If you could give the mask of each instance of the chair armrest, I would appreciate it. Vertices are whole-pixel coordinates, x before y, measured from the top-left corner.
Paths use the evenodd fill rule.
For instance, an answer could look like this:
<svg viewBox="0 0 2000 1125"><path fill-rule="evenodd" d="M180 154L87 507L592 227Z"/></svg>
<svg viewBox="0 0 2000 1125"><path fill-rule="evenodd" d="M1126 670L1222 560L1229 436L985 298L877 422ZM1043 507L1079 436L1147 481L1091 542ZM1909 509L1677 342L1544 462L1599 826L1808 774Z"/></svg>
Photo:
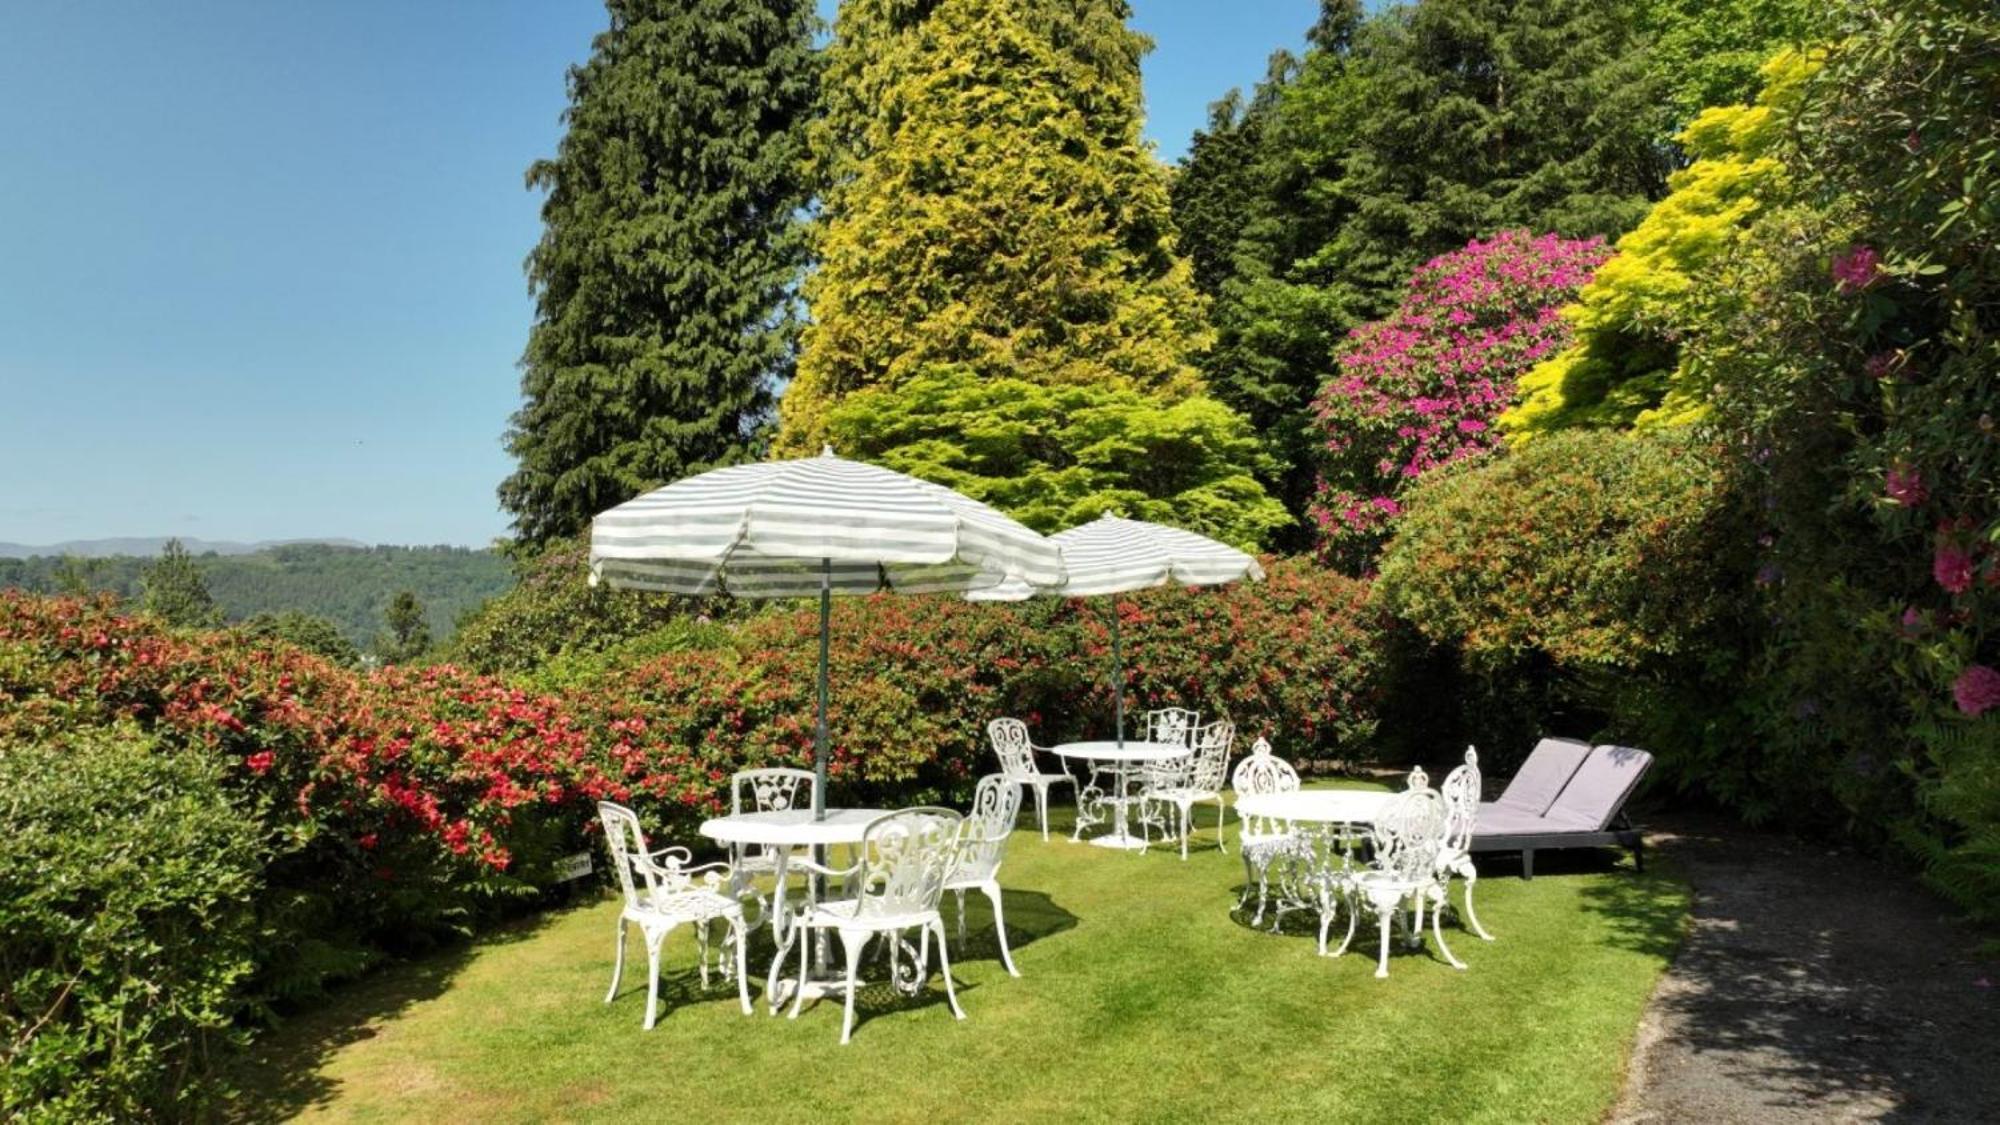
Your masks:
<svg viewBox="0 0 2000 1125"><path fill-rule="evenodd" d="M857 862L844 868L835 868L820 864L811 859L792 859L788 865L788 870L802 870L824 876L845 878L857 872L861 865Z"/></svg>

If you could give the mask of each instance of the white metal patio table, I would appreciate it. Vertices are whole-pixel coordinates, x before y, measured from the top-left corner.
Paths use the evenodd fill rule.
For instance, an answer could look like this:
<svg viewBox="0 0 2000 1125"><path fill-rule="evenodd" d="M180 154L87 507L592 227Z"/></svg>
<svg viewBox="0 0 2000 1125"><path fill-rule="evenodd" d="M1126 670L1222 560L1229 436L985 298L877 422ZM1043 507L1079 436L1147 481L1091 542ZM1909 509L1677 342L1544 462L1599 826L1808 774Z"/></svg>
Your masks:
<svg viewBox="0 0 2000 1125"><path fill-rule="evenodd" d="M1393 791L1320 789L1239 795L1234 802L1239 819L1284 822L1289 833L1267 861L1276 873L1276 904L1271 929L1276 933L1287 913L1306 908L1326 912L1331 895L1345 883L1360 836L1356 830L1372 825L1395 797Z"/></svg>
<svg viewBox="0 0 2000 1125"><path fill-rule="evenodd" d="M769 848L774 855L775 877L771 915L773 936L782 948L791 912L786 900L787 868L793 848L808 847L823 863L826 849L835 846L858 847L869 824L893 810L873 808L828 808L820 819L809 808L744 813L711 818L698 827L699 834L724 845L759 845ZM840 987L840 979L833 972L825 934L815 945L812 978L804 983L809 995L827 991L827 986ZM817 897L817 879L808 883L808 903ZM783 986L788 996L791 983L779 979L775 962L772 979Z"/></svg>
<svg viewBox="0 0 2000 1125"><path fill-rule="evenodd" d="M1087 783L1079 789L1077 821L1072 840L1081 840L1084 828L1105 822L1105 807L1110 808L1111 832L1091 838L1088 843L1109 848L1140 851L1149 845L1146 838L1131 833L1129 807L1139 799L1131 793L1131 780L1145 767L1169 762L1191 755L1192 747L1176 743L1102 740L1059 744L1048 749L1066 761L1083 761L1090 775ZM1107 791L1096 783L1101 773L1112 778L1112 788Z"/></svg>

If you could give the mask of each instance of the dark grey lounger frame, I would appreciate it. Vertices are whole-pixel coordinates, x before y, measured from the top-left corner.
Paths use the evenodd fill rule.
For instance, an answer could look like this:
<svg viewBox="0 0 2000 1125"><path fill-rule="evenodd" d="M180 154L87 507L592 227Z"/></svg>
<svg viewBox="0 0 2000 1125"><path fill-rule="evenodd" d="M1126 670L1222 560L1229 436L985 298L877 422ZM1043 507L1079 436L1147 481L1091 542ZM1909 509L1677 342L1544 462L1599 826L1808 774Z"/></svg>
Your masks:
<svg viewBox="0 0 2000 1125"><path fill-rule="evenodd" d="M1643 835L1621 811L1610 828L1603 831L1585 831L1522 835L1474 836L1469 849L1472 853L1518 851L1521 855L1521 878L1532 879L1534 854L1536 850L1584 847L1625 847L1631 851L1637 871L1644 871Z"/></svg>

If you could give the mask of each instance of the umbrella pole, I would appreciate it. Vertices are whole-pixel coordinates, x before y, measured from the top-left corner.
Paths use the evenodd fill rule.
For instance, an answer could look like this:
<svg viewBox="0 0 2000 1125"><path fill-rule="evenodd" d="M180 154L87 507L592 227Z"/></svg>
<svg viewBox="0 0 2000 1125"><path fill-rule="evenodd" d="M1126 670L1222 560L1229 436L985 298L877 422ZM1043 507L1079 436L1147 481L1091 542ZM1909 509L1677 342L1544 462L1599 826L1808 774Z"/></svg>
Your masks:
<svg viewBox="0 0 2000 1125"><path fill-rule="evenodd" d="M820 597L820 616L815 745L813 811L815 820L825 819L829 748L827 716L829 695L829 679L831 568L831 558L823 558Z"/></svg>
<svg viewBox="0 0 2000 1125"><path fill-rule="evenodd" d="M1124 714L1122 656L1118 607L1115 596L1111 600L1111 614L1110 629L1112 644L1115 709L1115 736L1118 747L1124 746Z"/></svg>

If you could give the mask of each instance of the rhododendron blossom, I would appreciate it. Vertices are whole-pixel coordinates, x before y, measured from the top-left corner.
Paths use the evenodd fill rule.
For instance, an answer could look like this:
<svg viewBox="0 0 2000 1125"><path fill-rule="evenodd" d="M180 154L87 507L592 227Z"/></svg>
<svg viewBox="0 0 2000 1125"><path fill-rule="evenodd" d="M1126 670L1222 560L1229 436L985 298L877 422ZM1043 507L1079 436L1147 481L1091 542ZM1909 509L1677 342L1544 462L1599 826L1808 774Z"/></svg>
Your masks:
<svg viewBox="0 0 2000 1125"><path fill-rule="evenodd" d="M1952 594L1963 594L1971 588L1974 566L1972 555L1965 547L1954 539L1946 536L1940 536L1935 549L1932 574L1940 587Z"/></svg>
<svg viewBox="0 0 2000 1125"><path fill-rule="evenodd" d="M1890 469L1887 474L1885 489L1887 495L1891 500L1904 507L1916 507L1922 505L1928 497L1929 493L1921 474L1916 470L1905 465L1899 465Z"/></svg>
<svg viewBox="0 0 2000 1125"><path fill-rule="evenodd" d="M1840 291L1847 294L1859 292L1873 284L1880 274L1880 254L1870 246L1857 245L1845 253L1836 255L1832 262L1831 272Z"/></svg>
<svg viewBox="0 0 2000 1125"><path fill-rule="evenodd" d="M1325 444L1318 490L1309 513L1316 525L1322 556L1364 566L1401 507L1396 498L1408 484L1435 468L1484 454L1499 443L1492 421L1512 403L1516 379L1533 365L1569 344L1572 329L1561 312L1610 254L1601 239L1579 240L1509 230L1433 260L1417 270L1399 307L1388 318L1355 328L1337 349L1338 372L1323 386L1314 406Z"/></svg>
<svg viewBox="0 0 2000 1125"><path fill-rule="evenodd" d="M1972 664L1963 669L1953 685L1954 700L1961 713L1976 717L1993 708L2000 707L2000 672L1986 665Z"/></svg>

